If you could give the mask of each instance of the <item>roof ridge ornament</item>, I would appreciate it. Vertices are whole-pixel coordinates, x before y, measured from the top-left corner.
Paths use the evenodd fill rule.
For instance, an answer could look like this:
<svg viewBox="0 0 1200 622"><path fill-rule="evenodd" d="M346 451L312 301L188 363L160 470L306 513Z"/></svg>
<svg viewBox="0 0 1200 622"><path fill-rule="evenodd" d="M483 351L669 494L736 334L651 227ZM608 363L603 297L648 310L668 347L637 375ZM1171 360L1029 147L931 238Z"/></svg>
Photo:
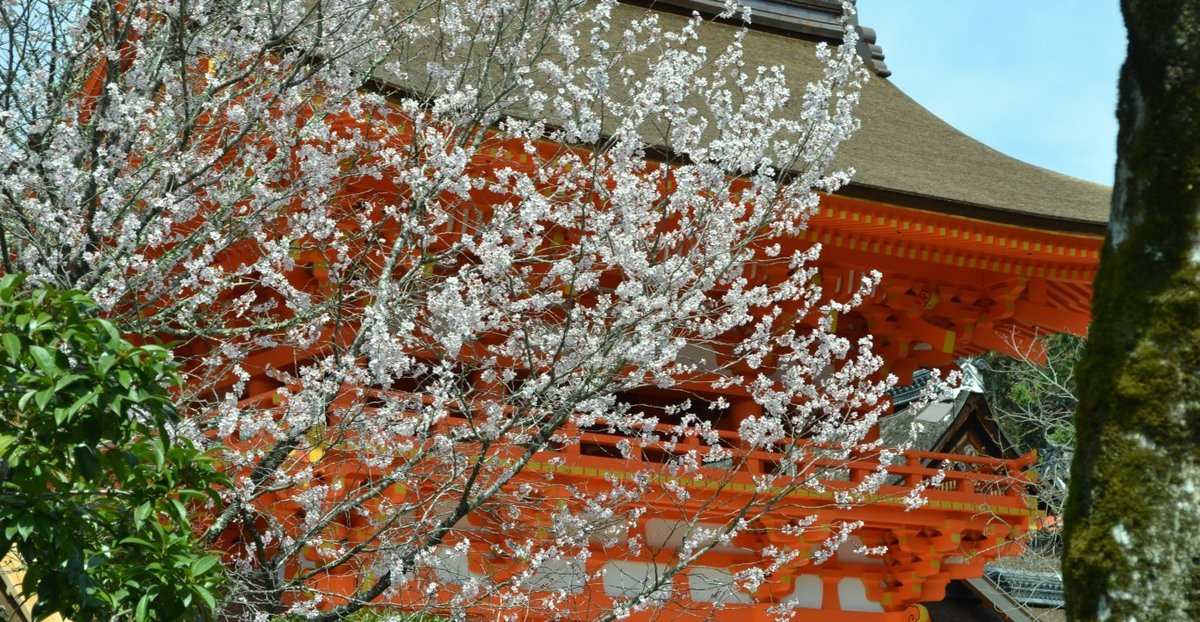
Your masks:
<svg viewBox="0 0 1200 622"><path fill-rule="evenodd" d="M858 52L868 67L878 75L885 78L889 77L892 73L885 63L885 55L880 45L876 44L877 36L875 29L858 25L856 15L853 21L859 33Z"/></svg>
<svg viewBox="0 0 1200 622"><path fill-rule="evenodd" d="M750 8L752 13L750 28L809 39L840 43L843 39L843 5L841 0L737 0L740 5ZM850 23L859 33L858 51L869 69L881 77L887 77L892 74L885 63L882 48L876 44L876 30L859 25L857 15L850 15ZM676 10L687 13L697 11L707 16L717 16L727 9L724 0L626 0L634 3L656 9ZM743 23L739 16L724 21L734 23ZM857 0L849 0L852 5Z"/></svg>

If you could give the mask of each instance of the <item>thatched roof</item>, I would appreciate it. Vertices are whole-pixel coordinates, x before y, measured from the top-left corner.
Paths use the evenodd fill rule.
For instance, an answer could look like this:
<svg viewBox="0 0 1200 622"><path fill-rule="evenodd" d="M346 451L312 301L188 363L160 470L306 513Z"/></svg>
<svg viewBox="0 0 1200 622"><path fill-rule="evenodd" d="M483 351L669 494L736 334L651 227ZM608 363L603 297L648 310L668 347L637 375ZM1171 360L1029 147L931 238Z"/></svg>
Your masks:
<svg viewBox="0 0 1200 622"><path fill-rule="evenodd" d="M960 204L965 215L1008 221L1014 216L1028 215L1081 223L1107 223L1111 192L1108 187L1060 174L1011 158L963 134L915 102L887 79L874 76L864 91L859 113L863 123L862 130L844 146L839 162L857 169L852 185L906 195L913 199L925 198Z"/></svg>
<svg viewBox="0 0 1200 622"><path fill-rule="evenodd" d="M844 146L837 164L857 170L848 193L900 205L1049 229L1100 232L1108 219L1111 188L1050 171L1005 155L960 132L910 98L886 78L874 73L863 94L858 113L863 125L861 131ZM802 93L804 84L819 75L820 67L815 59L816 36L757 30L745 37L746 65L785 65L792 93ZM730 38L736 26L710 23L701 36L701 42L716 50Z"/></svg>
<svg viewBox="0 0 1200 622"><path fill-rule="evenodd" d="M912 100L885 77L888 73L872 30L863 28L863 41L858 50L873 71L857 113L863 122L861 131L843 147L837 165L857 170L846 194L891 204L1049 230L1102 234L1107 221L1111 191L1108 187L1058 174L1004 155L963 134ZM836 36L841 3L834 0L752 0L760 18L744 41L746 72L758 66L784 66L796 113L805 85L821 75L821 67L815 57L817 42ZM614 8L614 26L606 34L615 40L621 36L622 24L644 16L648 10L657 11L664 29L678 30L692 10L722 6L721 0L626 0L644 5L622 4ZM739 25L710 22L701 27L698 43L711 51L722 50L734 41ZM404 77L380 73L377 81L385 91L419 92L429 88L428 76L418 70ZM424 67L429 50L404 48L395 52L415 68ZM672 149L663 136L651 135L662 128L646 128L644 139L668 152ZM646 72L645 55L633 54L626 64L636 72ZM479 66L473 71L493 71L483 58L461 59L463 66ZM525 116L519 104L507 112L518 117ZM605 131L618 120L605 119ZM702 110L699 102L685 102Z"/></svg>

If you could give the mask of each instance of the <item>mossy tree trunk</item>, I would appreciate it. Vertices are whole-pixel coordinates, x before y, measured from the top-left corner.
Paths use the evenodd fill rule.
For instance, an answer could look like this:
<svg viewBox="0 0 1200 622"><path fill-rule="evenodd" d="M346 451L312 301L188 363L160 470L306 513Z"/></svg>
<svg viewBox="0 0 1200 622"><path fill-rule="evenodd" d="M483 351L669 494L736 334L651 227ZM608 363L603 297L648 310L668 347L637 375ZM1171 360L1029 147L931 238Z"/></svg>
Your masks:
<svg viewBox="0 0 1200 622"><path fill-rule="evenodd" d="M1067 544L1064 566L1070 620L1200 620L1200 0L1121 0L1129 37L1128 56L1120 78L1118 159L1111 222L1096 284L1090 339L1076 373L1081 400L1076 418L1079 445L1072 471L1072 492L1066 508Z"/></svg>

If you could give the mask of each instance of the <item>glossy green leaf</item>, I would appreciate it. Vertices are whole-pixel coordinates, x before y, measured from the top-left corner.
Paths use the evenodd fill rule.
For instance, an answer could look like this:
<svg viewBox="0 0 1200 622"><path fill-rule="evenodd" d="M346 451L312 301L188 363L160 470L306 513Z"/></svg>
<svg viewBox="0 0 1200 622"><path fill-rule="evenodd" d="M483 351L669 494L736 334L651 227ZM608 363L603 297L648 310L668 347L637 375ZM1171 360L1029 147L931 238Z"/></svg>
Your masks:
<svg viewBox="0 0 1200 622"><path fill-rule="evenodd" d="M134 512L134 518L136 523L140 525L143 522L149 517L153 509L150 503L146 502L137 507Z"/></svg>
<svg viewBox="0 0 1200 622"><path fill-rule="evenodd" d="M31 355L39 369L45 374L51 376L56 375L59 371L54 354L43 346L33 345L29 348Z"/></svg>
<svg viewBox="0 0 1200 622"><path fill-rule="evenodd" d="M217 557L213 556L206 556L191 562L190 571L193 577L199 577L214 567L219 561Z"/></svg>
<svg viewBox="0 0 1200 622"><path fill-rule="evenodd" d="M0 338L0 342L2 342L4 350L9 360L14 362L19 360L21 349L21 342L17 335L10 333L4 333Z"/></svg>
<svg viewBox="0 0 1200 622"><path fill-rule="evenodd" d="M55 392L60 391L77 382L82 380L86 380L85 376L78 374L68 374L58 379L54 386Z"/></svg>
<svg viewBox="0 0 1200 622"><path fill-rule="evenodd" d="M14 435L4 434L0 434L0 457L4 457L8 453L9 447L16 443L18 441L18 437Z"/></svg>
<svg viewBox="0 0 1200 622"><path fill-rule="evenodd" d="M202 586L198 585L193 586L193 592L199 596L203 600L210 610L216 610L216 601L214 596L209 590Z"/></svg>

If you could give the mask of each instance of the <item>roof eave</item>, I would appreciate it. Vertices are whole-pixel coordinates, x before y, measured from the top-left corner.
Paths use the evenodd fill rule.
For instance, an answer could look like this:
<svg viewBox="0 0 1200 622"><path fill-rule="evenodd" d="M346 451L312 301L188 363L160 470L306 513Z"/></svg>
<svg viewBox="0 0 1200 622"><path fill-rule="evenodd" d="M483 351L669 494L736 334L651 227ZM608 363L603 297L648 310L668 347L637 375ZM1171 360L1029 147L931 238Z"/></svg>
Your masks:
<svg viewBox="0 0 1200 622"><path fill-rule="evenodd" d="M1070 234L1105 237L1108 223L1087 220L1053 217L930 196L904 192L853 181L837 193L847 197L925 211L1002 224Z"/></svg>

